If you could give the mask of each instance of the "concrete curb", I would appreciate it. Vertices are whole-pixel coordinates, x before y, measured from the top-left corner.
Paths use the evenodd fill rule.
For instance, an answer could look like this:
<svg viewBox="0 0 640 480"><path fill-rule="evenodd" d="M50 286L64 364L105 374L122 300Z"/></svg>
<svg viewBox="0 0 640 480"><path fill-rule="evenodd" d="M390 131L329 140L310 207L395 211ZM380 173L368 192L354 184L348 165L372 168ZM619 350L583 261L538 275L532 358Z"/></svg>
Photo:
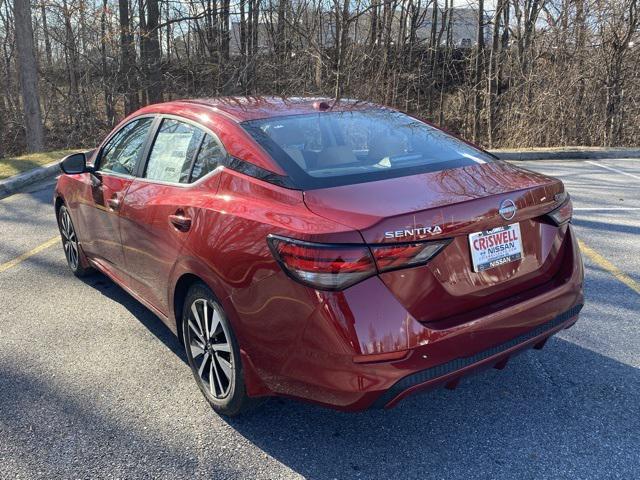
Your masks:
<svg viewBox="0 0 640 480"><path fill-rule="evenodd" d="M613 159L640 158L640 149L636 148L612 148L608 149L602 148L577 148L575 149L560 149L556 150L550 149L532 150L528 151L508 150L493 150L490 152L502 160L517 161L542 160L577 160L600 159Z"/></svg>
<svg viewBox="0 0 640 480"><path fill-rule="evenodd" d="M55 177L57 175L62 173L59 165L61 160L57 160L43 166L15 175L3 180L0 180L0 199L18 192L22 188L42 180Z"/></svg>

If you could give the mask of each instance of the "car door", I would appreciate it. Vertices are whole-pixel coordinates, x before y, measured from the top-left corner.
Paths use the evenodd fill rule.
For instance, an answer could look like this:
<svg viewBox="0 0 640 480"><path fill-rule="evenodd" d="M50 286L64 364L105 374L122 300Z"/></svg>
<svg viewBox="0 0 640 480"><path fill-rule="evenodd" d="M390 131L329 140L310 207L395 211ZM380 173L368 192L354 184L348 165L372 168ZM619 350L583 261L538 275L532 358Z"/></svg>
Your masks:
<svg viewBox="0 0 640 480"><path fill-rule="evenodd" d="M189 122L166 116L161 122L149 151L146 165L141 165L138 178L133 181L126 194L121 210L121 233L127 271L133 288L150 304L165 315L169 312L167 296L170 273L189 235L191 224L196 219L198 199L204 193L199 185L192 184L217 167L219 161L225 154L219 142L210 134Z"/></svg>
<svg viewBox="0 0 640 480"><path fill-rule="evenodd" d="M90 199L83 204L83 218L86 230L89 234L82 246L87 254L102 264L111 273L122 276L124 268L124 258L121 242L119 223L119 211L124 197L134 178L139 163L142 158L155 117L147 117L134 118L111 136L97 154L94 164L95 171L91 176L89 191Z"/></svg>

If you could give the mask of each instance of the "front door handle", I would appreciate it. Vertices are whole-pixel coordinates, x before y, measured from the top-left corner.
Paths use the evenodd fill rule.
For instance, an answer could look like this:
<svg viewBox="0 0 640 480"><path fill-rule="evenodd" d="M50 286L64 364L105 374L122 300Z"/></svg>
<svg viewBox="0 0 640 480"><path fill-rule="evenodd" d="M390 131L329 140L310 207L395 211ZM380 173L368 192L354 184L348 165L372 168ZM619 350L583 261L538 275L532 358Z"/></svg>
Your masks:
<svg viewBox="0 0 640 480"><path fill-rule="evenodd" d="M113 210L118 210L120 206L120 199L116 196L114 194L114 196L108 199L107 202L108 206Z"/></svg>
<svg viewBox="0 0 640 480"><path fill-rule="evenodd" d="M173 225L177 229L184 232L188 231L190 229L192 221L190 217L185 216L184 212L179 211L174 214L169 215L169 220Z"/></svg>

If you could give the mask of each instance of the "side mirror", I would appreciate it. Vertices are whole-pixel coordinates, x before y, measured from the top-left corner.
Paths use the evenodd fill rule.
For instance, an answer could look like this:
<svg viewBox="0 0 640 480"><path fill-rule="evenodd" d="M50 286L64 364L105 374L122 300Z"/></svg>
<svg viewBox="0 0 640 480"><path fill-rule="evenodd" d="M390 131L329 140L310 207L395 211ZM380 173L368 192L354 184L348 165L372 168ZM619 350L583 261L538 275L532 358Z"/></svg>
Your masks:
<svg viewBox="0 0 640 480"><path fill-rule="evenodd" d="M68 156L63 159L60 164L61 170L66 174L78 174L83 173L89 171L87 167L86 161L86 157L85 153L76 153Z"/></svg>

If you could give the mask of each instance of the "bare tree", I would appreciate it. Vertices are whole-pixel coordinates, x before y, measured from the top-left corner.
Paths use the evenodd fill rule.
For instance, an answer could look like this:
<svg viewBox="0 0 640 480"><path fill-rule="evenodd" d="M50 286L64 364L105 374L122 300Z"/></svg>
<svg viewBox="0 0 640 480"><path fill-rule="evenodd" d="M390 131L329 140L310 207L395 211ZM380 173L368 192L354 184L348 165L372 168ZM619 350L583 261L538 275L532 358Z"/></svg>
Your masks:
<svg viewBox="0 0 640 480"><path fill-rule="evenodd" d="M14 0L15 29L18 71L23 108L27 152L43 151L44 143L44 134L40 107L36 58L34 54L33 31L32 27L31 8L29 0Z"/></svg>
<svg viewBox="0 0 640 480"><path fill-rule="evenodd" d="M605 134L604 144L613 146L618 141L623 123L621 105L623 101L625 72L629 68L625 61L632 44L631 41L639 26L638 7L637 0L627 0L617 5L611 5L611 11L610 20L603 22L601 27L604 41L603 49L606 68L605 73L606 100L605 117Z"/></svg>
<svg viewBox="0 0 640 480"><path fill-rule="evenodd" d="M481 109L482 101L481 95L482 90L481 85L483 68L484 42L484 31L485 27L484 10L484 0L479 0L478 5L475 61L474 72L474 101L473 108L474 116L472 136L474 142L478 141L480 130Z"/></svg>
<svg viewBox="0 0 640 480"><path fill-rule="evenodd" d="M44 127L50 147L82 143L91 144L104 135L119 118L145 104L176 98L242 94L265 95L319 95L335 98L356 97L401 108L490 147L547 146L571 143L589 145L640 145L640 33L637 0L469 0L465 3L451 0L107 0L39 0L32 13L26 0L0 0L0 146L16 154L39 134L41 146Z"/></svg>
<svg viewBox="0 0 640 480"><path fill-rule="evenodd" d="M120 86L124 99L124 106L125 114L129 114L137 109L139 105L137 75L135 63L135 55L129 15L129 5L128 0L118 0L119 12L120 38L120 74L119 76Z"/></svg>

